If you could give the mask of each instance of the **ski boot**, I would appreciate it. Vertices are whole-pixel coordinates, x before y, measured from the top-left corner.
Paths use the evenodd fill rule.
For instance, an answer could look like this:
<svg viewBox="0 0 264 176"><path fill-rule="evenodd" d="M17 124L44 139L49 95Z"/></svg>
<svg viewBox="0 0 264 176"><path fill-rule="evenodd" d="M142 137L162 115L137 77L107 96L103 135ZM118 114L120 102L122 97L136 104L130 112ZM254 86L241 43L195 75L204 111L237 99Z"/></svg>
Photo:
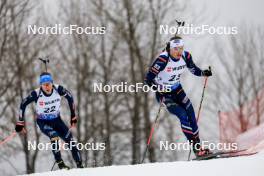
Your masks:
<svg viewBox="0 0 264 176"><path fill-rule="evenodd" d="M196 157L200 157L212 154L212 153L209 149L205 149L201 148L197 150L195 149L193 149L194 153Z"/></svg>
<svg viewBox="0 0 264 176"><path fill-rule="evenodd" d="M80 161L76 163L78 169L79 168L84 168L83 163L82 165L82 161Z"/></svg>
<svg viewBox="0 0 264 176"><path fill-rule="evenodd" d="M200 143L200 139L199 138L196 138L190 142L193 144L193 151L196 157L200 157L205 156L213 153L208 149L203 148Z"/></svg>
<svg viewBox="0 0 264 176"><path fill-rule="evenodd" d="M71 168L69 166L65 165L64 161L62 160L58 161L57 162L59 169L65 169L69 170Z"/></svg>

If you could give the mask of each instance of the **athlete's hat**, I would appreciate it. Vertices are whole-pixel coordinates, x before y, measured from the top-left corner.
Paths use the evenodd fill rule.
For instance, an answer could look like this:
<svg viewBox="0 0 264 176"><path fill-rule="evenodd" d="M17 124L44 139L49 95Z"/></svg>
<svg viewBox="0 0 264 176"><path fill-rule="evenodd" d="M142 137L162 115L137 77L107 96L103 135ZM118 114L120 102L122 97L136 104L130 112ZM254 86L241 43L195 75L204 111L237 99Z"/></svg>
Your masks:
<svg viewBox="0 0 264 176"><path fill-rule="evenodd" d="M40 77L39 81L40 85L44 83L53 83L53 79L50 73L46 72L43 72L40 76Z"/></svg>

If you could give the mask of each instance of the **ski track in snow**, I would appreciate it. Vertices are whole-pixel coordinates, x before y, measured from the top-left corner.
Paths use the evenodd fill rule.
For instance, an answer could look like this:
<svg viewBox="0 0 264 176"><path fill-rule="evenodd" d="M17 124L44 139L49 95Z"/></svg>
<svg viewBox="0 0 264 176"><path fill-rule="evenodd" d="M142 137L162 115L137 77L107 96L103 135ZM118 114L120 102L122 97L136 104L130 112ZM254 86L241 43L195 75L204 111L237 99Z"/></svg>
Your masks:
<svg viewBox="0 0 264 176"><path fill-rule="evenodd" d="M173 162L155 163L147 164L131 165L113 166L93 168L77 169L66 170L62 170L40 173L31 174L30 176L107 176L111 175L116 176L163 176L167 175L190 176L253 176L264 176L264 169L263 165L264 161L264 152L260 153L252 156L247 156L231 158L227 158L211 160L203 161L181 161Z"/></svg>

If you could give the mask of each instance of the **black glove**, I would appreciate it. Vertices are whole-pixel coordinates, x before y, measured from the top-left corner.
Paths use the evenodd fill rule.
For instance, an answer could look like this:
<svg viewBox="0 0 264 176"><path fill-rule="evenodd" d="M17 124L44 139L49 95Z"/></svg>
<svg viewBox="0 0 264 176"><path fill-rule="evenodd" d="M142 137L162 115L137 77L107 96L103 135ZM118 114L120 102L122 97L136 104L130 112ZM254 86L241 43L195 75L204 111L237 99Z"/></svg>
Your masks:
<svg viewBox="0 0 264 176"><path fill-rule="evenodd" d="M202 73L203 76L208 76L206 77L212 76L212 73L210 69L205 69L207 70L203 70Z"/></svg>
<svg viewBox="0 0 264 176"><path fill-rule="evenodd" d="M24 129L25 125L26 124L22 121L18 121L20 122L17 122L15 127L15 131L19 133L20 132Z"/></svg>
<svg viewBox="0 0 264 176"><path fill-rule="evenodd" d="M77 117L75 116L76 117L71 117L71 121L70 122L71 126L75 126L77 123Z"/></svg>

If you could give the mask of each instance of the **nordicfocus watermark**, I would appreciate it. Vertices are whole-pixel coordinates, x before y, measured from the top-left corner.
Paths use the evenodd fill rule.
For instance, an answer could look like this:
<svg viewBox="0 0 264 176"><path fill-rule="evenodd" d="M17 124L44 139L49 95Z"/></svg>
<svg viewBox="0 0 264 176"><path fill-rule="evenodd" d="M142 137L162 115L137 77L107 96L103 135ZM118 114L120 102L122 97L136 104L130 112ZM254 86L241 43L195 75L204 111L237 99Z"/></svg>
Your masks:
<svg viewBox="0 0 264 176"><path fill-rule="evenodd" d="M129 84L126 82L119 82L121 83L113 84L107 84L105 85L101 83L94 83L93 86L93 91L96 92L108 92L112 93L117 92L121 93L128 92L172 92L170 91L174 88L170 85L157 85L155 84L151 86L149 86L143 83Z"/></svg>
<svg viewBox="0 0 264 176"><path fill-rule="evenodd" d="M238 147L237 143L214 143L207 141L203 141L199 144L201 145L194 145L189 142L190 141L185 142L171 143L167 141L160 141L160 145L159 146L160 150L179 150L177 151L184 150L189 151L189 150L194 148L195 149L199 149L199 147L206 148L210 150L211 151L217 150L218 151L235 151L239 148Z"/></svg>
<svg viewBox="0 0 264 176"><path fill-rule="evenodd" d="M80 34L91 35L102 35L106 33L106 27L102 26L79 26L75 24L72 24L68 26L64 26L60 24L56 24L52 26L46 26L28 25L27 28L27 34L29 35L33 34L34 35L38 34L43 35L70 35L75 34L82 35Z"/></svg>
<svg viewBox="0 0 264 176"><path fill-rule="evenodd" d="M234 35L238 34L238 27L234 26L211 26L206 24L199 26L195 26L192 24L187 24L184 26L179 26L181 27L176 26L162 25L160 25L160 34L170 34L175 35L176 33L182 35L180 34L187 35L191 34L200 35L208 34L213 35Z"/></svg>
<svg viewBox="0 0 264 176"><path fill-rule="evenodd" d="M105 150L106 146L105 143L91 143L93 142L85 143L79 143L76 141L70 141L70 143L65 143L61 142L53 143L47 142L49 143L37 143L35 140L34 142L28 141L28 145L27 149L30 150L58 150L56 149L63 150L71 150L75 147L79 150L90 150L101 151Z"/></svg>

